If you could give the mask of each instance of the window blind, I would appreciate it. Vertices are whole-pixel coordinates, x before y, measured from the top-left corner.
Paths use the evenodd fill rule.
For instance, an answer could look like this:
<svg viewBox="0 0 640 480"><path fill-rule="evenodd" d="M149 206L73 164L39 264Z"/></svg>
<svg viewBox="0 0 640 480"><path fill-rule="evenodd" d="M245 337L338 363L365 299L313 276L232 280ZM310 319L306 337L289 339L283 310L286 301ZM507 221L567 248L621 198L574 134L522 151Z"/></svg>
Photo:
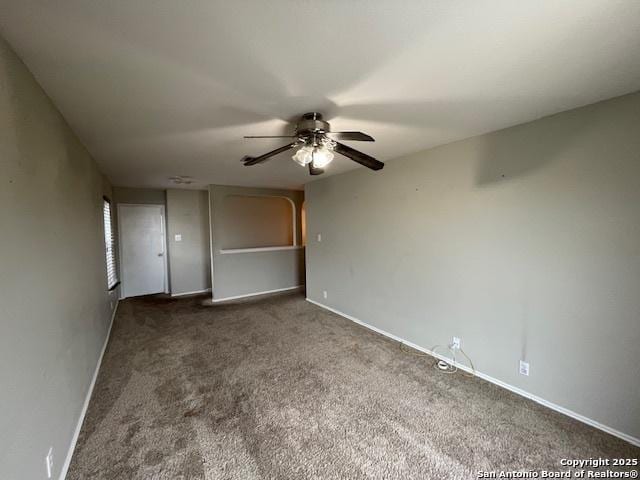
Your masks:
<svg viewBox="0 0 640 480"><path fill-rule="evenodd" d="M115 257L115 241L112 222L111 205L110 201L106 197L103 201L104 238L105 242L106 262L107 282L109 290L113 289L118 284Z"/></svg>

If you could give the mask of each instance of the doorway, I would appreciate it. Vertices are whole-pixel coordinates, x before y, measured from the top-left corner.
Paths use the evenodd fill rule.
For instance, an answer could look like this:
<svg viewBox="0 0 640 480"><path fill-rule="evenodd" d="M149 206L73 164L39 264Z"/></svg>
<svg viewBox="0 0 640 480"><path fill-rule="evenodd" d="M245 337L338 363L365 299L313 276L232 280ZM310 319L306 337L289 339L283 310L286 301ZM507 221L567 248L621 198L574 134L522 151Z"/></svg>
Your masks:
<svg viewBox="0 0 640 480"><path fill-rule="evenodd" d="M120 267L122 284L121 293L122 298L160 293L168 293L167 262L167 254L165 234L165 217L164 206L156 205L118 204L118 221L120 245Z"/></svg>

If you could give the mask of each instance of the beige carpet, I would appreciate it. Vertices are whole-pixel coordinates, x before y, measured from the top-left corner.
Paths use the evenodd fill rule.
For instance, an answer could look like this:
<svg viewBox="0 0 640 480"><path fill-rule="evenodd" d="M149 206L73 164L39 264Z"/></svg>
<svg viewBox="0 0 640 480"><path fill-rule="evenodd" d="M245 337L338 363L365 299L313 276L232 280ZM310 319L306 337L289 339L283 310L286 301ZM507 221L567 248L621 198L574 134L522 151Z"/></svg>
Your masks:
<svg viewBox="0 0 640 480"><path fill-rule="evenodd" d="M298 294L220 306L202 306L203 297L177 300L151 297L122 301L68 476L72 479L474 479L478 470L560 470L560 458L638 458L640 449L477 378L443 374L432 368L433 359L404 354L395 342L308 303Z"/></svg>

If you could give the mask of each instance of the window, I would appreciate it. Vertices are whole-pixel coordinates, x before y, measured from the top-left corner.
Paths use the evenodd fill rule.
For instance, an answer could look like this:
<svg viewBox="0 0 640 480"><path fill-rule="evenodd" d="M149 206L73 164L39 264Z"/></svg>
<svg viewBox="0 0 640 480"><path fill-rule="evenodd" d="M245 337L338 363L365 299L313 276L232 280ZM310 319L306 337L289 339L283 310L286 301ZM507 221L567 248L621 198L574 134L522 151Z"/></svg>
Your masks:
<svg viewBox="0 0 640 480"><path fill-rule="evenodd" d="M104 198L103 203L104 236L105 244L106 262L107 282L109 291L115 289L118 284L115 257L115 241L112 222L111 203L107 198Z"/></svg>

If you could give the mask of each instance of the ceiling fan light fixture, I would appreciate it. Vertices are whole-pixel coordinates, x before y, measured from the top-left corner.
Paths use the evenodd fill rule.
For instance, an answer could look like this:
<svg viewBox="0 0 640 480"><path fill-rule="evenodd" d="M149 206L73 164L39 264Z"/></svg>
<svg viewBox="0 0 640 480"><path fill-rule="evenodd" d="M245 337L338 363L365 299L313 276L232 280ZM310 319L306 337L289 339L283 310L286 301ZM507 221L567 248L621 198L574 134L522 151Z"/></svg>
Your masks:
<svg viewBox="0 0 640 480"><path fill-rule="evenodd" d="M334 158L334 154L337 153L351 160L372 170L381 170L385 165L375 158L340 142L338 140L374 142L373 137L362 132L356 131L332 132L329 123L321 119L322 115L317 112L312 112L303 115L301 120L295 124L295 135L271 136L249 136L244 138L282 138L293 139L287 144L259 156L245 156L242 160L244 166L253 166L264 162L286 151L296 150L292 158L296 163L304 167L308 167L310 175L319 175L324 173L324 169Z"/></svg>
<svg viewBox="0 0 640 480"><path fill-rule="evenodd" d="M334 156L333 152L327 148L316 148L312 155L312 166L315 168L323 168L327 166L333 160Z"/></svg>
<svg viewBox="0 0 640 480"><path fill-rule="evenodd" d="M303 167L312 162L313 158L313 153L314 147L310 146L304 146L299 148L296 153L291 158L297 163Z"/></svg>
<svg viewBox="0 0 640 480"><path fill-rule="evenodd" d="M312 146L308 145L302 147L293 155L292 159L301 166L305 166L311 163L314 168L322 168L328 165L333 159L334 155L330 148L324 146Z"/></svg>

